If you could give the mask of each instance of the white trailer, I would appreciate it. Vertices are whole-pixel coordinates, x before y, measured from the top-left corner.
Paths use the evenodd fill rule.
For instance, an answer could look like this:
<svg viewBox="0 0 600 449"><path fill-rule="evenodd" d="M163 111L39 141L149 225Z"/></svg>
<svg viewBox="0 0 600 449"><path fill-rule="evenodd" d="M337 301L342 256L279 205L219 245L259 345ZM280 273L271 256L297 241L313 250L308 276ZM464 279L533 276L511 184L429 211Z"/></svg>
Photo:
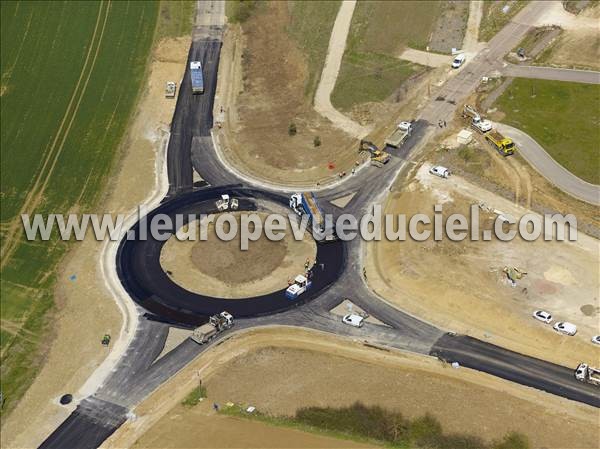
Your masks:
<svg viewBox="0 0 600 449"><path fill-rule="evenodd" d="M194 330L190 338L195 342L201 345L206 343L214 338L218 334L232 327L234 323L232 315L225 311L224 311L219 314L210 317L209 322L195 329Z"/></svg>
<svg viewBox="0 0 600 449"><path fill-rule="evenodd" d="M592 367L585 363L580 363L577 367L575 371L575 377L578 381L589 383L593 385L600 385L600 370L596 368Z"/></svg>

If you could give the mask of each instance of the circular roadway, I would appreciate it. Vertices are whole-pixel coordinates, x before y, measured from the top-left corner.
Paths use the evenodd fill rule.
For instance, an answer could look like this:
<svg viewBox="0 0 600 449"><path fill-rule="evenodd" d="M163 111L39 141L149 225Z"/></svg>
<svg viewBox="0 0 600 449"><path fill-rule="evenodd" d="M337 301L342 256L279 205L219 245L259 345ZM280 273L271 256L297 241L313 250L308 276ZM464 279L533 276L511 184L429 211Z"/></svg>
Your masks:
<svg viewBox="0 0 600 449"><path fill-rule="evenodd" d="M189 291L177 284L169 277L160 264L160 252L166 240L156 240L148 233L147 239L122 239L117 255L117 271L122 284L135 301L157 319L183 324L196 325L205 322L208 316L227 310L235 317L245 317L271 314L294 307L317 296L337 279L344 268L346 253L343 241L338 240L334 242L317 245L317 265L324 264L324 269L317 268L314 273L312 288L295 300L290 300L285 297L285 289L258 296L234 300L207 296ZM288 197L279 194L235 186L224 186L205 189L177 196L161 205L135 224L131 229L138 237L142 220L150 224L153 217L159 214L166 214L175 222L174 216L181 213L184 217L184 225L188 214L204 214L219 213L214 202L226 193L239 200L239 211L257 211L256 200L263 200L288 207Z"/></svg>

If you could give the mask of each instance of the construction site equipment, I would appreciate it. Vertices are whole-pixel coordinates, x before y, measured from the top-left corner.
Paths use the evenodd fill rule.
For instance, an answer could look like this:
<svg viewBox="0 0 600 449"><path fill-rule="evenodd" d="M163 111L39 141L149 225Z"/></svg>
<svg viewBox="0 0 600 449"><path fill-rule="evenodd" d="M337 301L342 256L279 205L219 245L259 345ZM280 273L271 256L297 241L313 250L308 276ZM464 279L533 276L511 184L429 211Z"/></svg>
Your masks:
<svg viewBox="0 0 600 449"><path fill-rule="evenodd" d="M105 334L102 339L102 345L107 346L109 345L111 340L111 336L109 334Z"/></svg>
<svg viewBox="0 0 600 449"><path fill-rule="evenodd" d="M389 162L391 157L389 153L378 149L378 147L374 143L364 140L360 141L359 153L365 151L369 152L371 160L371 164L378 167L382 167Z"/></svg>
<svg viewBox="0 0 600 449"><path fill-rule="evenodd" d="M578 381L589 383L593 385L600 385L600 370L596 368L592 367L585 363L580 363L577 367L575 371L575 377Z"/></svg>
<svg viewBox="0 0 600 449"><path fill-rule="evenodd" d="M232 327L234 323L233 316L224 310L220 314L211 316L208 323L194 329L190 338L195 342L201 345L206 343L211 340L220 333Z"/></svg>
<svg viewBox="0 0 600 449"><path fill-rule="evenodd" d="M325 232L325 227L323 214L313 193L309 192L310 193L295 193L290 198L289 204L291 209L301 216L305 214L308 215L310 221L315 228L315 225L320 232Z"/></svg>
<svg viewBox="0 0 600 449"><path fill-rule="evenodd" d="M526 271L516 267L512 267L506 266L502 269L513 286L517 285L516 284L516 281L522 279L527 273Z"/></svg>
<svg viewBox="0 0 600 449"><path fill-rule="evenodd" d="M412 133L412 122L402 121L397 126L393 133L389 136L385 142L385 145L395 148L399 148Z"/></svg>
<svg viewBox="0 0 600 449"><path fill-rule="evenodd" d="M170 81L166 83L165 93L165 97L168 98L174 98L176 93L177 85L175 82Z"/></svg>
<svg viewBox="0 0 600 449"><path fill-rule="evenodd" d="M465 105L463 111L463 117L471 117L471 126L478 131L482 133L486 133L492 129L492 125L490 121L483 119L474 107L469 105Z"/></svg>
<svg viewBox="0 0 600 449"><path fill-rule="evenodd" d="M192 94L200 94L204 93L204 83L202 70L202 66L200 61L190 61L190 73L192 89Z"/></svg>
<svg viewBox="0 0 600 449"><path fill-rule="evenodd" d="M490 144L494 148L502 155L505 156L512 155L516 151L516 147L512 139L505 137L498 131L494 129L485 134L485 138Z"/></svg>
<svg viewBox="0 0 600 449"><path fill-rule="evenodd" d="M312 281L303 275L297 275L294 281L286 290L285 295L287 299L293 300L297 299L301 295L312 287Z"/></svg>
<svg viewBox="0 0 600 449"><path fill-rule="evenodd" d="M216 206L219 211L224 211L229 209L230 207L230 196L227 194L223 194L220 199L216 201ZM236 199L236 204L236 210L238 205L238 204Z"/></svg>

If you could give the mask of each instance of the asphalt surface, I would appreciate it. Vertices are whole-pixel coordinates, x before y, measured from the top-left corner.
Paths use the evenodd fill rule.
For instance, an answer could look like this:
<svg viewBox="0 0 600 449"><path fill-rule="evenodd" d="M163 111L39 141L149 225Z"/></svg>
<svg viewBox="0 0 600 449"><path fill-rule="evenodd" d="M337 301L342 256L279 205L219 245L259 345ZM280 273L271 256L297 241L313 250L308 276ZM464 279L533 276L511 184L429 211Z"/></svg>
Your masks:
<svg viewBox="0 0 600 449"><path fill-rule="evenodd" d="M270 314L294 307L319 295L323 290L337 280L344 267L345 259L344 241L317 244L316 267L313 271L312 286L310 290L294 301L285 297L285 288L268 294L233 301L229 299L209 297L188 291L176 284L164 270L160 263L161 248L167 241L149 236L147 240L123 240L118 253L118 274L127 291L138 304L151 313L171 322L195 325L206 322L209 316L226 310L238 318ZM180 195L164 203L147 215L146 219L149 224L157 214L168 216L175 223L175 214L182 214L186 217L190 214L212 214L219 213L214 203L225 192L238 199L240 211L257 211L257 200L262 200L261 204L272 203L288 208L288 197L264 191L228 186L203 189L198 191ZM132 229L139 235L140 222Z"/></svg>
<svg viewBox="0 0 600 449"><path fill-rule="evenodd" d="M235 331L269 325L300 326L361 340L368 346L390 347L431 355L545 391L598 407L598 390L574 380L572 370L519 354L467 337L450 335L420 318L414 317L392 306L369 289L362 272L362 245L359 239L340 245L339 261L325 264L332 270L318 287L294 308L283 311L276 306L269 310L255 298L249 301L249 313L242 310L233 329L220 334L215 342L228 338ZM122 242L117 264L123 284L138 302L142 318L132 342L111 375L93 396L82 401L75 412L43 443L42 447L93 448L98 446L123 423L129 410L214 343L200 346L188 340L157 360L163 348L172 322L185 322L191 316L203 321L207 313L221 310L213 298L201 297L199 309L190 308L192 297L181 299L171 291L185 295L157 265L160 245L155 242L141 246ZM167 154L170 187L168 196L159 209L171 213L212 206L216 194L236 192L248 196L241 205L253 208L252 199L260 195L281 204L281 194L270 193L265 189L242 187L239 180L218 158L210 136L212 109L219 56L223 2L198 2L198 12L189 59L202 59L206 85L205 95L190 95L187 75L180 91ZM458 103L472 92L483 76L501 68L500 59L518 43L530 28L521 22L529 22L543 12L543 2L533 2L490 41L489 48L464 67L440 89L436 98L427 104L415 123L415 131L401 149L392 151L392 160L382 169L368 167L336 187L319 192L318 198L326 212L341 213L330 201L348 193L357 194L342 212L361 215L386 195L388 187L397 176L403 176L421 147L439 131L437 120L450 121ZM386 325L367 324L360 330L346 325L329 311L346 297ZM200 190L191 183L193 168L214 188Z"/></svg>
<svg viewBox="0 0 600 449"><path fill-rule="evenodd" d="M576 176L566 169L552 158L533 138L524 132L516 128L496 122L495 126L500 132L509 137L518 143L518 151L527 161L531 165L543 176L551 183L569 195L596 206L600 206L600 186L589 183Z"/></svg>
<svg viewBox="0 0 600 449"><path fill-rule="evenodd" d="M600 72L585 70L567 69L548 67L532 66L508 64L502 71L504 76L513 77L530 78L571 82L591 84L600 84Z"/></svg>

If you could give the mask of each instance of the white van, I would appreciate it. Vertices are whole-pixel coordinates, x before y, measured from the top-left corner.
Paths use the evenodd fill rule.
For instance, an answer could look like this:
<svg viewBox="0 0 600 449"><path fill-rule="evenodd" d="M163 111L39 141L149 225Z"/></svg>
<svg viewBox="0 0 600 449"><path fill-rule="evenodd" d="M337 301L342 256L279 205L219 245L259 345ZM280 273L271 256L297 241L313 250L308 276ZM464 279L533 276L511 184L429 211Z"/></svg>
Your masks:
<svg viewBox="0 0 600 449"><path fill-rule="evenodd" d="M458 69L464 62L466 58L465 54L458 54L454 59L452 63L452 68Z"/></svg>

